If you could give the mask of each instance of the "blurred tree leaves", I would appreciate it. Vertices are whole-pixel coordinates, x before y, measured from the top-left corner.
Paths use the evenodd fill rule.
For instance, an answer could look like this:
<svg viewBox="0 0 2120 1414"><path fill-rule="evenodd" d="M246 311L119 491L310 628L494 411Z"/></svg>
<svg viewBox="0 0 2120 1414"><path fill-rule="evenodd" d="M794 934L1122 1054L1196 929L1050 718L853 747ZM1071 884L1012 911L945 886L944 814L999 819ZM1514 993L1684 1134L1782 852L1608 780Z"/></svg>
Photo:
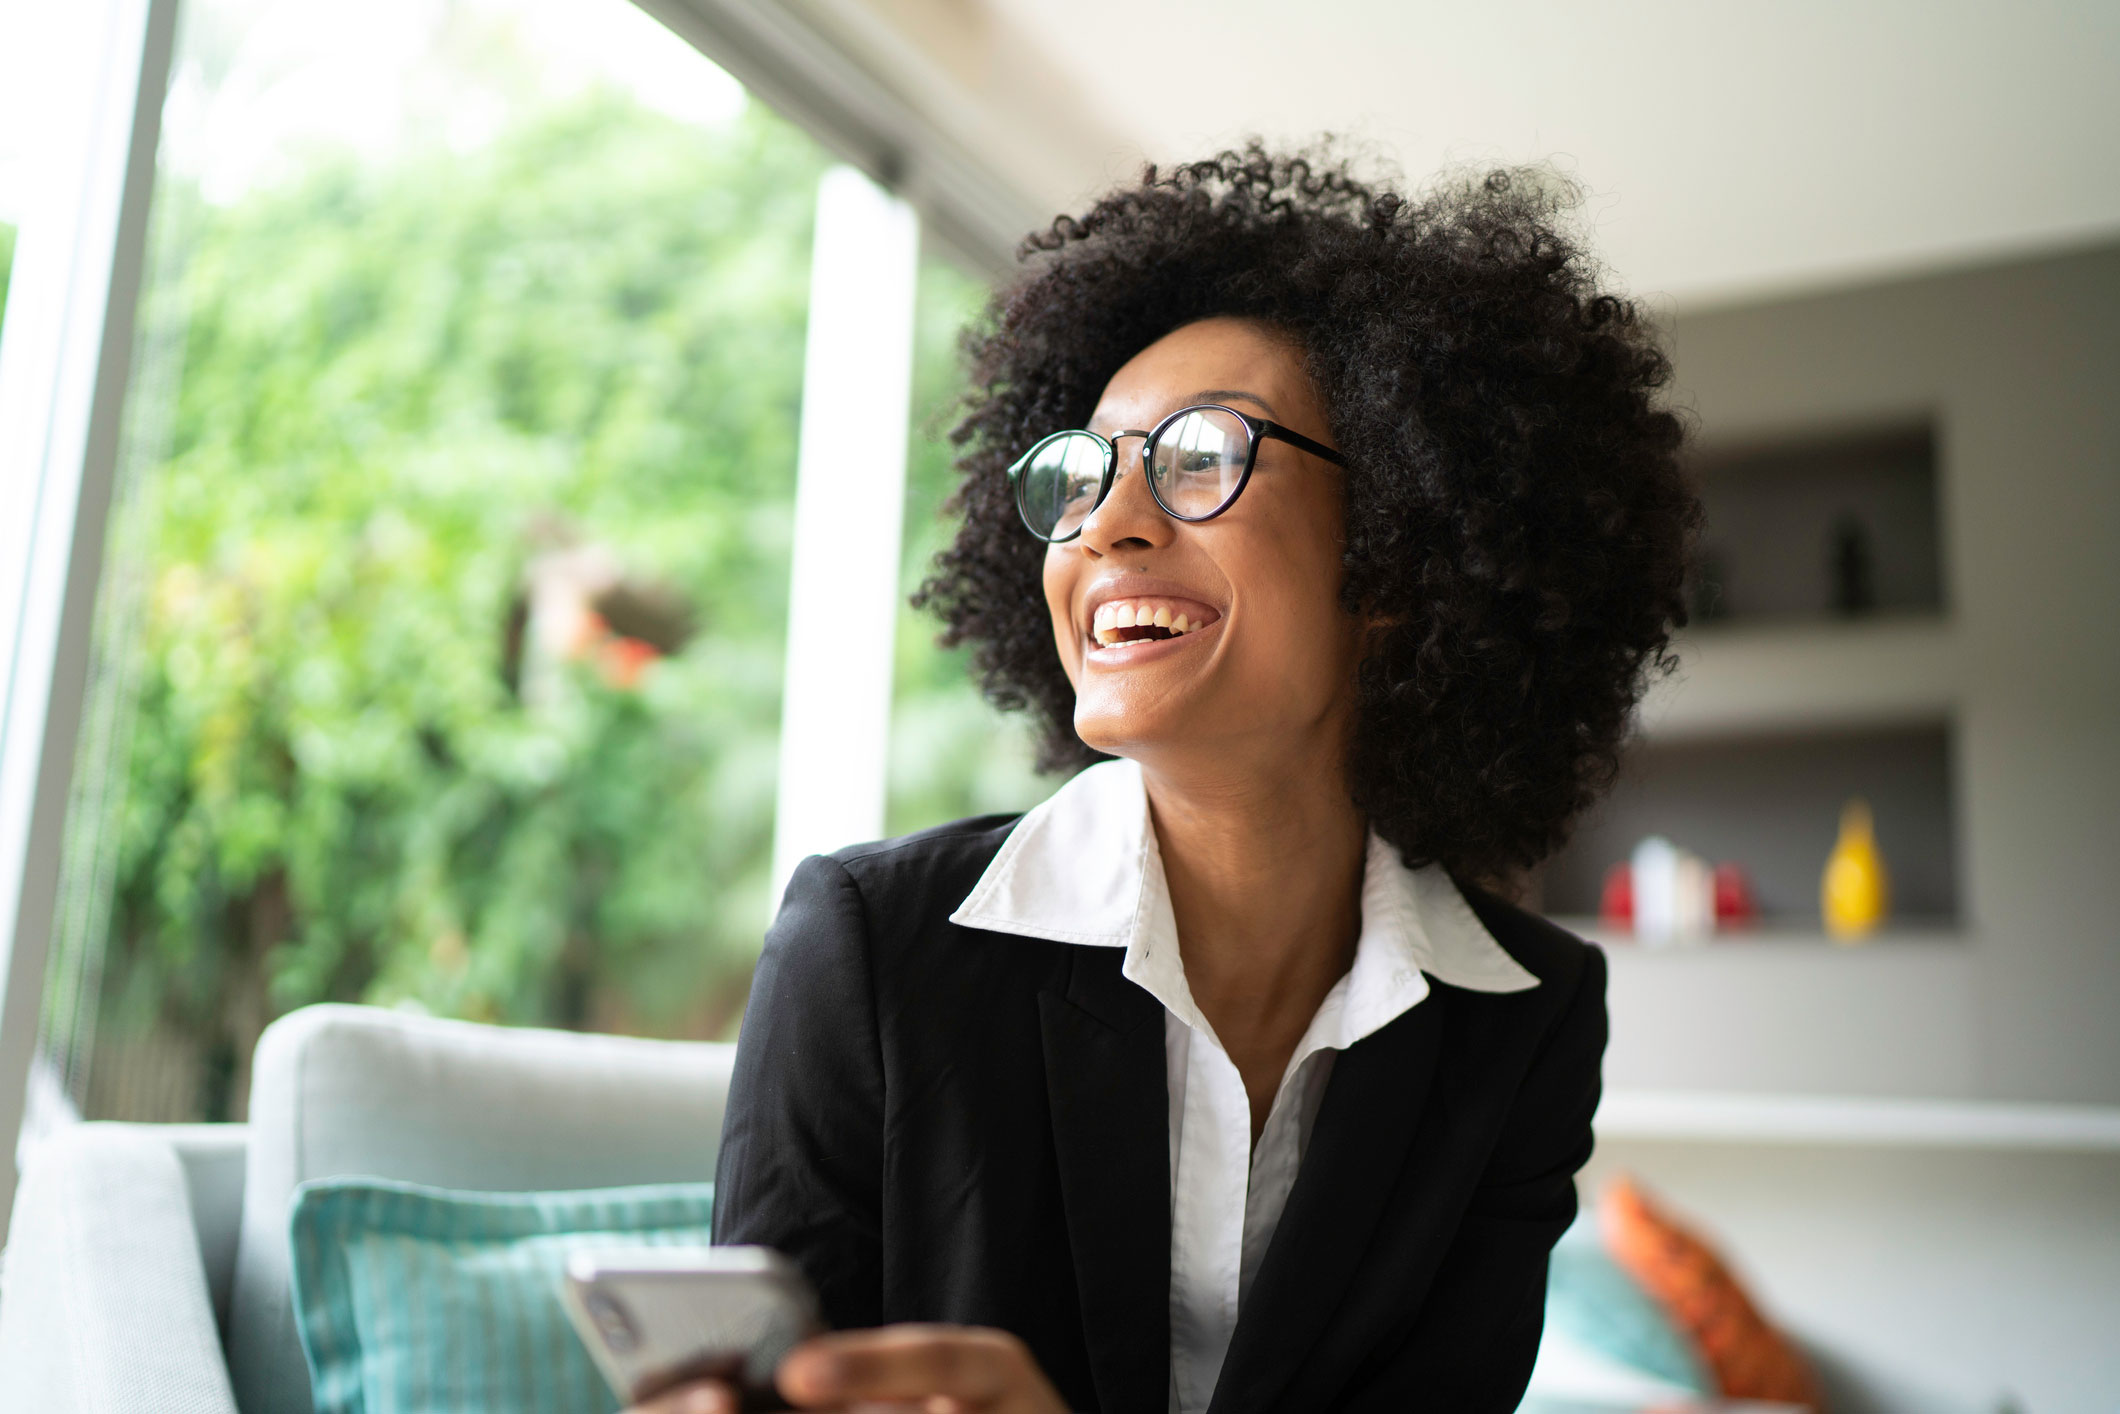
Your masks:
<svg viewBox="0 0 2120 1414"><path fill-rule="evenodd" d="M704 133L604 91L537 116L471 153L435 149L382 165L329 158L296 180L215 209L172 181L161 199L191 205L192 246L172 296L187 320L169 455L141 489L146 576L134 718L106 962L104 1034L159 1030L198 1038L232 1086L263 1022L287 1008L330 998L404 1004L479 1019L712 1035L731 1025L765 917L810 219L823 156L807 138L754 105L740 121ZM526 570L542 548L587 543L685 598L700 632L626 686L586 661L562 663L549 691L518 695L506 668Z"/></svg>
<svg viewBox="0 0 2120 1414"><path fill-rule="evenodd" d="M4 322L16 237L16 228L6 223L0 223L0 322Z"/></svg>
<svg viewBox="0 0 2120 1414"><path fill-rule="evenodd" d="M963 362L957 355L962 331L978 317L987 294L985 287L938 261L922 269L916 325L914 421L909 459L899 622L896 637L886 832L895 835L968 815L1023 811L1052 789L1030 770L1034 753L1024 721L1001 718L985 704L969 680L969 649L943 650L936 644L937 622L905 603L956 526L942 510L956 479L947 435L963 393Z"/></svg>
<svg viewBox="0 0 2120 1414"><path fill-rule="evenodd" d="M320 1000L361 1000L477 1019L695 1036L731 1035L765 924L812 207L825 156L806 136L757 105L717 129L683 124L607 89L548 106L471 152L434 146L381 161L322 154L294 178L218 207L166 174L157 197L186 246L156 304L184 322L167 458L143 477L119 540L142 566L135 683L90 1090L93 1111L122 1113L123 1101L93 1102L106 1062L197 1065L197 1118L236 1112L257 1032L277 1013ZM898 633L889 828L895 832L1038 799L1020 729L994 718L927 621L904 611ZM618 675L593 653L525 665L524 581L541 556L574 546L680 598L695 632L679 651ZM923 268L904 568L908 590L947 530L937 515L951 478L944 428L961 385L955 340L985 292L956 269L932 260Z"/></svg>

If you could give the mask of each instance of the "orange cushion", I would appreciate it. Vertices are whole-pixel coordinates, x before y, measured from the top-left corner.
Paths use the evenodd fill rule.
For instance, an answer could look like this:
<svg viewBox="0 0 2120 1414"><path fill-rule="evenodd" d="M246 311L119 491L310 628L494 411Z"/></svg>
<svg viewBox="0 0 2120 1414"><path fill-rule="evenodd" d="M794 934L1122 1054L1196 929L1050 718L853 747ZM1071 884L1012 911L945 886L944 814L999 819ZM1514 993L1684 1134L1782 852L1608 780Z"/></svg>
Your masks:
<svg viewBox="0 0 2120 1414"><path fill-rule="evenodd" d="M1605 1185L1597 1204L1599 1227L1611 1257L1657 1301L1699 1350L1724 1397L1803 1404L1823 1412L1814 1375L1796 1348L1763 1317L1721 1258L1704 1240L1677 1222L1631 1179L1618 1178Z"/></svg>

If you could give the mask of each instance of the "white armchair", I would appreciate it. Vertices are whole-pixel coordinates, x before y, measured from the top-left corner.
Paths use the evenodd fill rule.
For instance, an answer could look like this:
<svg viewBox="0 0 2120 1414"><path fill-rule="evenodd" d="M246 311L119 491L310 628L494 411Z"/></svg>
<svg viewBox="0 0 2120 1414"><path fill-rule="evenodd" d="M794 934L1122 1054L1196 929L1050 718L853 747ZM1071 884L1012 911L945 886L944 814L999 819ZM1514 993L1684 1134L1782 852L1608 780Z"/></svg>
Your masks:
<svg viewBox="0 0 2120 1414"><path fill-rule="evenodd" d="M477 1190L573 1189L712 1177L734 1047L481 1026L358 1007L321 1005L286 1016L266 1031L255 1058L249 1124L220 1126L82 1125L40 1146L23 1177L0 1281L0 1408L102 1414L310 1414L309 1382L288 1296L287 1223L292 1189L309 1179L360 1174Z"/></svg>

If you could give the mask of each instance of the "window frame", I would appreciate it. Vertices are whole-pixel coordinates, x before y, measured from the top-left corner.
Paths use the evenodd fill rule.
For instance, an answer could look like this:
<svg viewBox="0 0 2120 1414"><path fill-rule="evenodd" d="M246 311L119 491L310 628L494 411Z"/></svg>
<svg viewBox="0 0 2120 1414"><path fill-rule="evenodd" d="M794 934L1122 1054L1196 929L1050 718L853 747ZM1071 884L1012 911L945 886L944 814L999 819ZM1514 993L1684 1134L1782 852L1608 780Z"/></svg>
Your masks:
<svg viewBox="0 0 2120 1414"><path fill-rule="evenodd" d="M130 381L160 132L182 0L105 0L82 14L78 60L92 76L71 113L54 115L56 179L20 221L6 329L0 332L0 506L28 506L29 514L0 517L0 1137L11 1159L18 1144L55 927L65 828L88 684L92 631ZM1012 177L984 161L900 91L885 72L793 10L770 0L630 0L907 207L922 237L988 277L1013 268L1016 242L1042 209ZM0 1164L0 1244L4 1242L18 1174L12 1161ZM864 713L882 713L877 733L888 732L888 677L879 692L865 694ZM885 602L895 601L896 553L889 583L881 585Z"/></svg>
<svg viewBox="0 0 2120 1414"><path fill-rule="evenodd" d="M27 510L0 520L0 1134L8 1160L0 1163L0 1243L18 1179L14 1159L37 1042L45 973L54 927L65 823L88 674L91 633L127 396L161 121L174 44L179 0L108 0L80 11L79 52L53 59L80 63L87 78L71 111L53 114L47 180L24 211L18 234L5 329L0 329L0 504Z"/></svg>

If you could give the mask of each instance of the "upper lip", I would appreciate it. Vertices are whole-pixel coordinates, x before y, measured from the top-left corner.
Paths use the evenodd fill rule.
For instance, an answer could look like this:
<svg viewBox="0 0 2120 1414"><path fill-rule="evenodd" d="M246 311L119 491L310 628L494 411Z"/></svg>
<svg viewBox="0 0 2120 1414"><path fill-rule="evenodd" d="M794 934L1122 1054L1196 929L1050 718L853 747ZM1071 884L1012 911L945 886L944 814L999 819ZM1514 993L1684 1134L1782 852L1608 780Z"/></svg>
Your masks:
<svg viewBox="0 0 2120 1414"><path fill-rule="evenodd" d="M1097 609L1104 603L1115 600L1161 597L1191 600L1204 606L1218 619L1223 616L1223 608L1193 588L1168 580L1143 575L1125 574L1108 576L1093 583L1085 595L1079 608L1080 628L1085 637L1090 637Z"/></svg>

